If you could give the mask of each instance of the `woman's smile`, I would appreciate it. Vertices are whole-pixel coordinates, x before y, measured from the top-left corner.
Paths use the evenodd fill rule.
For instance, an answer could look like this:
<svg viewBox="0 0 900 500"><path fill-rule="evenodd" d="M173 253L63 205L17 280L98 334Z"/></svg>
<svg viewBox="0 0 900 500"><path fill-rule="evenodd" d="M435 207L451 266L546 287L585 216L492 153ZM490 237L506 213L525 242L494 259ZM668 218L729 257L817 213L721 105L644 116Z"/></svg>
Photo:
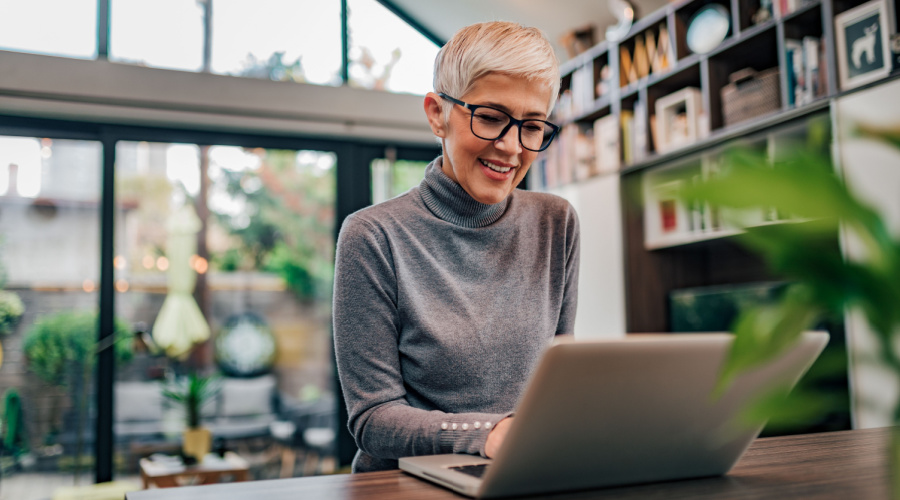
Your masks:
<svg viewBox="0 0 900 500"><path fill-rule="evenodd" d="M443 170L446 175L462 186L471 197L484 204L494 204L502 202L522 181L537 153L524 148L520 142L520 131L518 126L510 126L503 135L494 140L487 140L476 136L472 130L472 113L467 109L456 104L450 110L445 129L437 127L435 131L442 139L444 153ZM545 119L550 101L551 90L544 84L518 77L512 77L498 72L480 78L466 94L458 99L474 105L487 106L502 110L519 119L528 118ZM438 101L442 98L432 94Z"/></svg>

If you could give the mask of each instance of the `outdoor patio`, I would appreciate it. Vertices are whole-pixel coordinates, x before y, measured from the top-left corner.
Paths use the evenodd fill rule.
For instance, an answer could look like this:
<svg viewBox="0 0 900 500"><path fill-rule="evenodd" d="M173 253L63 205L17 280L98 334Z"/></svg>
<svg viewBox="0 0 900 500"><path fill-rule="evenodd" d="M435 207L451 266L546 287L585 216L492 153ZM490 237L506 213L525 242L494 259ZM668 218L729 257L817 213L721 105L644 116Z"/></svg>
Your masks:
<svg viewBox="0 0 900 500"><path fill-rule="evenodd" d="M44 473L14 473L0 478L0 500L51 500L55 491L63 487L70 487L75 485L75 478L72 474L43 472ZM115 480L134 484L138 489L141 483L138 475L118 477ZM92 474L84 474L79 481L79 485L89 485L93 483Z"/></svg>

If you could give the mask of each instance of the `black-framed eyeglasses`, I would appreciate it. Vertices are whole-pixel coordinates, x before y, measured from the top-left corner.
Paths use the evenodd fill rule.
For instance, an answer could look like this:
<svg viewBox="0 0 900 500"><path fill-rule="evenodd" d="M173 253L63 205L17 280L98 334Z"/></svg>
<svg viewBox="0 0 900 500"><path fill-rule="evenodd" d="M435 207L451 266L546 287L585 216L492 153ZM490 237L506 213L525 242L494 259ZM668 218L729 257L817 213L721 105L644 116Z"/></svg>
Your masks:
<svg viewBox="0 0 900 500"><path fill-rule="evenodd" d="M473 134L483 140L494 141L504 136L514 124L518 129L519 142L525 149L537 152L545 150L559 131L560 127L552 123L543 120L529 119L520 120L513 117L504 111L488 106L470 104L449 96L440 92L439 96L465 108L471 112L470 127Z"/></svg>

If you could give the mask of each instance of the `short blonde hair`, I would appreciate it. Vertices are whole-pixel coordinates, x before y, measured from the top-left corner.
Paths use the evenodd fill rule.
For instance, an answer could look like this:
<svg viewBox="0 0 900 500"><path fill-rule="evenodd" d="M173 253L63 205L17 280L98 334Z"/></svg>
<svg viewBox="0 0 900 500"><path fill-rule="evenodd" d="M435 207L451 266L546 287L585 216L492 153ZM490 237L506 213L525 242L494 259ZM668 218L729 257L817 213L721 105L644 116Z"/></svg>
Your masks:
<svg viewBox="0 0 900 500"><path fill-rule="evenodd" d="M557 57L548 40L539 29L520 25L516 23L496 21L474 24L461 29L441 48L435 60L433 85L435 92L459 98L471 91L478 79L492 73L498 73L543 83L551 90L551 96L547 111L549 115L559 94L560 76ZM444 101L444 114L454 104Z"/></svg>

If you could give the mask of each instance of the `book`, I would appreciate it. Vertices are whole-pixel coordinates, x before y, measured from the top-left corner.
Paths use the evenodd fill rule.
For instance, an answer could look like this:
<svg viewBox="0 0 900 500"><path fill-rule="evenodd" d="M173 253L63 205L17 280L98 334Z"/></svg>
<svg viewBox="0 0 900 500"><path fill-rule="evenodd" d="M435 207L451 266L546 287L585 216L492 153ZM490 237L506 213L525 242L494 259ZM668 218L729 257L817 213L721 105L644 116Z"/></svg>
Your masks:
<svg viewBox="0 0 900 500"><path fill-rule="evenodd" d="M593 134L593 128L590 126L578 126L576 130L574 148L575 165L574 166L574 181L583 181L596 174L595 167L595 150Z"/></svg>
<svg viewBox="0 0 900 500"><path fill-rule="evenodd" d="M617 172L620 168L621 163L620 148L620 134L619 121L615 115L611 114L594 120L593 131L595 155L595 170L598 174L611 173Z"/></svg>
<svg viewBox="0 0 900 500"><path fill-rule="evenodd" d="M654 63L657 58L657 52L656 41L653 30L647 30L645 33L645 48L647 55L648 64L650 65L650 72L654 73L658 72L657 64Z"/></svg>
<svg viewBox="0 0 900 500"><path fill-rule="evenodd" d="M540 191L546 189L546 150L536 157L528 171L527 180L528 189L534 191Z"/></svg>
<svg viewBox="0 0 900 500"><path fill-rule="evenodd" d="M557 162L557 172L556 185L564 185L570 183L574 180L574 172L576 160L574 151L578 125L574 123L571 123L562 127L559 135L557 147L558 153Z"/></svg>
<svg viewBox="0 0 900 500"><path fill-rule="evenodd" d="M796 87L797 83L796 78L796 72L794 69L794 61L793 54L795 49L789 47L785 49L786 84L787 103L788 107L792 107L796 106Z"/></svg>
<svg viewBox="0 0 900 500"><path fill-rule="evenodd" d="M626 87L630 83L629 76L633 72L631 55L627 47L624 46L620 46L620 87Z"/></svg>
<svg viewBox="0 0 900 500"><path fill-rule="evenodd" d="M818 92L815 97L822 97L826 95L828 91L828 85L827 81L828 73L828 65L826 51L826 43L821 43L821 39L819 44L818 65Z"/></svg>
<svg viewBox="0 0 900 500"><path fill-rule="evenodd" d="M819 43L819 38L810 36L803 37L804 64L805 74L804 103L811 103L819 94L819 56L820 52Z"/></svg>
<svg viewBox="0 0 900 500"><path fill-rule="evenodd" d="M647 154L648 144L647 117L646 106L644 101L639 99L635 103L634 110L632 154L632 159L636 162L641 161L646 158Z"/></svg>
<svg viewBox="0 0 900 500"><path fill-rule="evenodd" d="M671 53L672 47L668 31L665 24L661 24L660 27L656 50L656 57L652 66L653 68L653 72L659 73L664 71L668 68L673 57Z"/></svg>
<svg viewBox="0 0 900 500"><path fill-rule="evenodd" d="M636 37L634 53L634 66L638 79L646 78L650 73L650 63L643 39L641 36Z"/></svg>
<svg viewBox="0 0 900 500"><path fill-rule="evenodd" d="M632 153L633 153L633 139L634 117L634 112L630 110L622 110L620 114L621 124L622 154L625 165L630 165L634 160Z"/></svg>
<svg viewBox="0 0 900 500"><path fill-rule="evenodd" d="M806 103L805 98L805 82L806 72L804 62L803 45L802 41L793 39L784 39L785 47L786 63L788 70L788 102L789 106L800 106Z"/></svg>

